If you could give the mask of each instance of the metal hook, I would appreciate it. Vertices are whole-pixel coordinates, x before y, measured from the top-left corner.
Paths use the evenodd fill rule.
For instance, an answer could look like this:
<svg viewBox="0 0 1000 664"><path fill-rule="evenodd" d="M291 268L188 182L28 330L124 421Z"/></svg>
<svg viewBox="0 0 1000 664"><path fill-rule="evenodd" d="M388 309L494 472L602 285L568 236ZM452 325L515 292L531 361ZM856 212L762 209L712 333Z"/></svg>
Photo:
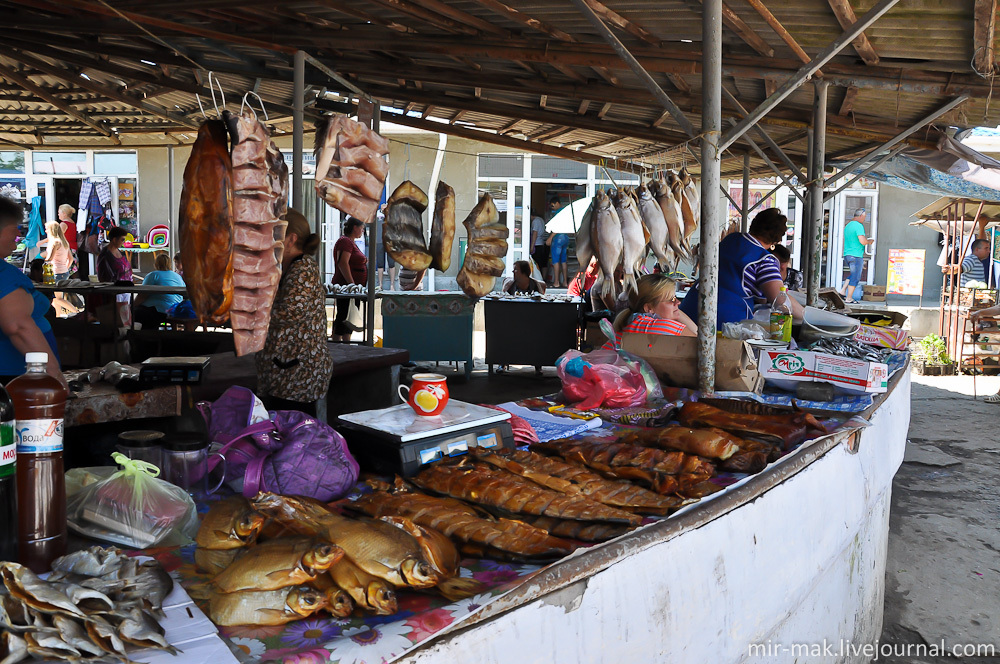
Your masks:
<svg viewBox="0 0 1000 664"><path fill-rule="evenodd" d="M251 95L257 98L259 102L261 110L265 118L265 122L270 120L262 99L259 94L253 91L248 91L243 97L240 110L240 114L242 114L244 105L252 111L255 120L258 116L247 98Z"/></svg>
<svg viewBox="0 0 1000 664"><path fill-rule="evenodd" d="M196 100L197 100L200 111L203 116L203 118L207 120L207 115L204 110L201 99L200 98L200 94L196 93Z"/></svg>
<svg viewBox="0 0 1000 664"><path fill-rule="evenodd" d="M221 120L222 114L221 116L222 111L219 106L215 96L215 84L217 84L222 102L222 109L225 109L226 103L224 92L221 83L211 70L208 76L210 91L211 89L213 103L218 116ZM213 77L214 79L214 85L213 82Z"/></svg>

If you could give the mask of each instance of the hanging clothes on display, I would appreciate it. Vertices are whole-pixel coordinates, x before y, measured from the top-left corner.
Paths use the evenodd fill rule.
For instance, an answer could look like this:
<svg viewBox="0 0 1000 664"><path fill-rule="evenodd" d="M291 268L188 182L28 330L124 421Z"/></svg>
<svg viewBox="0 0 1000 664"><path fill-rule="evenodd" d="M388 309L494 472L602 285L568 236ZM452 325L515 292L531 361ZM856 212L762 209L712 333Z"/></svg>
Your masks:
<svg viewBox="0 0 1000 664"><path fill-rule="evenodd" d="M32 260L42 254L36 248L43 235L44 227L41 208L43 203L43 198L40 196L34 196L31 201L31 209L29 217L28 229L24 241L26 247L25 256L25 264L27 265Z"/></svg>

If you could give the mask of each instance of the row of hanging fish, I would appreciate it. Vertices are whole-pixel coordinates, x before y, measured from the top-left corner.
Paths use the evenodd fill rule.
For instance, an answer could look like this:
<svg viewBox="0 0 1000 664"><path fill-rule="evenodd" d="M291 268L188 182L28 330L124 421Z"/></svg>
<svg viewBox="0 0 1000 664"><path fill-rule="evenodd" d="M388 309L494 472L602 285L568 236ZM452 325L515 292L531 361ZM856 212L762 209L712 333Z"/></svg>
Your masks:
<svg viewBox="0 0 1000 664"><path fill-rule="evenodd" d="M52 661L110 661L129 662L134 653L150 649L165 650L175 655L181 652L169 645L159 621L164 600L173 588L173 580L156 561L131 558L115 548L92 547L57 559L53 562L53 573L44 581L26 567L10 562L0 563L0 661L9 664L29 659Z"/></svg>
<svg viewBox="0 0 1000 664"><path fill-rule="evenodd" d="M317 195L334 208L366 223L371 223L375 217L389 169L387 158L389 151L388 140L364 125L342 114L334 114L320 119L316 125L315 155L316 159L315 188Z"/></svg>
<svg viewBox="0 0 1000 664"><path fill-rule="evenodd" d="M618 295L616 271L622 268L624 288L633 290L650 251L665 272L675 270L680 260L691 258L690 239L700 222L700 186L683 168L678 174L668 170L657 178L635 188L621 188L609 194L599 189L576 235L577 256L581 265L588 265L592 257L596 257L601 269L595 289L606 301Z"/></svg>
<svg viewBox="0 0 1000 664"><path fill-rule="evenodd" d="M194 309L201 323L221 324L231 319L237 355L259 351L263 346L270 318L270 312L280 275L285 223L282 219L287 209L288 171L280 152L271 140L269 131L250 110L238 115L223 111L219 120L206 120L200 128L184 173L179 217L180 251L185 270L185 280Z"/></svg>
<svg viewBox="0 0 1000 664"><path fill-rule="evenodd" d="M456 226L455 221L455 190L442 181L438 183L429 247L425 239L422 213L427 209L429 201L426 193L410 181L405 181L397 187L387 201L383 233L383 240L387 253L406 270L421 271L430 267L444 272L451 266L451 255Z"/></svg>

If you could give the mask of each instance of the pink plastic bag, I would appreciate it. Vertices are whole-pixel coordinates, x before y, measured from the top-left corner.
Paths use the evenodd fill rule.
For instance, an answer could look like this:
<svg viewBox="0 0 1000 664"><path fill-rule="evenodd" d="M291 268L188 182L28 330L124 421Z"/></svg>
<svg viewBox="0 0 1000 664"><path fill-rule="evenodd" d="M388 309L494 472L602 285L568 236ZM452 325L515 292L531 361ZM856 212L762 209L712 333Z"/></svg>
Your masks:
<svg viewBox="0 0 1000 664"><path fill-rule="evenodd" d="M643 361L611 349L599 349L586 354L573 350L567 351L556 361L557 371L563 386L563 395L579 409L586 410L599 407L618 408L642 405L649 399L663 396L658 381L652 375L652 385L647 384L648 376L644 376Z"/></svg>

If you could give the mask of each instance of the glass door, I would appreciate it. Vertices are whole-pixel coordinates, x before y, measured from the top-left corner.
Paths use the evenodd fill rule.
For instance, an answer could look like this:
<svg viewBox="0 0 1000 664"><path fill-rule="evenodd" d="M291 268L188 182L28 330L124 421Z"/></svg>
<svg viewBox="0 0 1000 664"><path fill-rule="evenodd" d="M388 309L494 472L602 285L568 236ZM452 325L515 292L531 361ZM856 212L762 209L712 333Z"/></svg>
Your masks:
<svg viewBox="0 0 1000 664"><path fill-rule="evenodd" d="M509 180L507 184L506 199L505 204L509 234L508 241L508 251L504 274L505 278L512 276L512 268L514 261L525 260L530 253L525 246L526 242L530 240L530 217L527 192L529 184L527 180ZM500 208L498 200L498 211L503 212Z"/></svg>

